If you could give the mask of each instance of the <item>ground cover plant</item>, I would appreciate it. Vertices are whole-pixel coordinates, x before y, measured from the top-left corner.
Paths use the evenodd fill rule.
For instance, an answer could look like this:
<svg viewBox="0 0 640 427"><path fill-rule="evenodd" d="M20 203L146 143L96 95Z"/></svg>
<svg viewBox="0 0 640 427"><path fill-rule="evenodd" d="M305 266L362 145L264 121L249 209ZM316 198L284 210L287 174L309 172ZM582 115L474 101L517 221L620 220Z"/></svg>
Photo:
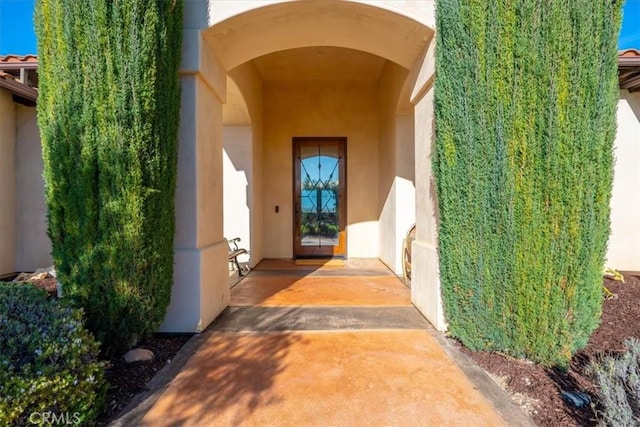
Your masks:
<svg viewBox="0 0 640 427"><path fill-rule="evenodd" d="M609 228L609 210L613 165L612 147L616 129L615 112L617 96L617 40L622 2L618 0L572 0L554 1L522 0L457 1L441 0L437 2L437 45L435 91L436 143L434 162L439 208L439 256L444 306L450 332L472 350L494 350L529 359L547 366L566 366L574 353L586 345L589 336L598 325L602 308L602 273Z"/></svg>
<svg viewBox="0 0 640 427"><path fill-rule="evenodd" d="M113 353L130 347L137 341L155 331L163 319L169 302L173 277L174 200L176 173L179 102L178 66L180 62L182 26L182 1L148 0L37 0L35 19L38 43L39 77L38 120L43 147L45 190L48 209L48 233L52 243L52 253L64 296L85 311L88 326L102 344L104 353Z"/></svg>
<svg viewBox="0 0 640 427"><path fill-rule="evenodd" d="M640 340L632 338L625 341L623 354L613 356L606 356L598 360L593 361L589 368L589 373L594 379L598 390L598 394L602 407L601 418L606 425L617 426L629 426L640 425Z"/></svg>
<svg viewBox="0 0 640 427"><path fill-rule="evenodd" d="M0 425L25 425L46 424L46 413L55 414L72 423L91 425L103 408L104 384L104 366L98 361L99 345L84 327L82 311L61 305L56 299L47 296L46 292L29 284L0 283Z"/></svg>

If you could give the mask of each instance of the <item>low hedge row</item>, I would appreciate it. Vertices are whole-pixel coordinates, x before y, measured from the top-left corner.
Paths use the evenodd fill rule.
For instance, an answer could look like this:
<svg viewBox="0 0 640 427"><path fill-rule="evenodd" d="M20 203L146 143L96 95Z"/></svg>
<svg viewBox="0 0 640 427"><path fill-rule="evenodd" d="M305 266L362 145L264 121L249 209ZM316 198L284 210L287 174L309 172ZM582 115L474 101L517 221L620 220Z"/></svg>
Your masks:
<svg viewBox="0 0 640 427"><path fill-rule="evenodd" d="M105 391L104 370L102 363L98 361L99 345L84 327L83 311L64 306L43 291L29 284L0 283L0 425L31 425L45 424L54 419L77 424L91 424L101 409Z"/></svg>

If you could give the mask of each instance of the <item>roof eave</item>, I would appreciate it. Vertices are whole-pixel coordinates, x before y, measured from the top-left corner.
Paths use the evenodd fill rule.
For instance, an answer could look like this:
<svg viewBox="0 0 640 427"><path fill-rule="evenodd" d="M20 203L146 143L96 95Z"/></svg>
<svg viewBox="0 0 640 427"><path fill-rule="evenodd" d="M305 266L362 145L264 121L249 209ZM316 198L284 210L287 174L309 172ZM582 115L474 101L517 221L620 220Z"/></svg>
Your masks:
<svg viewBox="0 0 640 427"><path fill-rule="evenodd" d="M13 94L21 97L29 101L36 102L38 95L38 91L34 88L15 81L2 78L0 78L0 86L6 89Z"/></svg>

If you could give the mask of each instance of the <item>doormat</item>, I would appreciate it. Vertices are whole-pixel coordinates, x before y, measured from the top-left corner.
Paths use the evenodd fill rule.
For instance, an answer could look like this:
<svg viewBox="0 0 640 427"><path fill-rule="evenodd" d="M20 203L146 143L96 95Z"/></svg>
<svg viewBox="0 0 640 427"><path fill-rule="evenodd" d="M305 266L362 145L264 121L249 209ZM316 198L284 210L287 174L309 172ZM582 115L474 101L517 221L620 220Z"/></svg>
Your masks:
<svg viewBox="0 0 640 427"><path fill-rule="evenodd" d="M344 267L344 261L340 259L296 259L294 264L301 266L317 266L338 267Z"/></svg>

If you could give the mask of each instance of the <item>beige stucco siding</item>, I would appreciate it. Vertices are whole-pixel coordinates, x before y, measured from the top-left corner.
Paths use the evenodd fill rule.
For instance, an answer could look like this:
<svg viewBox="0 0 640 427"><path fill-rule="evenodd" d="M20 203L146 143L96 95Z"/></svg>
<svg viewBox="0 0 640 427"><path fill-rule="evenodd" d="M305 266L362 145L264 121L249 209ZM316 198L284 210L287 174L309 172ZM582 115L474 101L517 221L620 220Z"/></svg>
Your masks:
<svg viewBox="0 0 640 427"><path fill-rule="evenodd" d="M264 223L269 225L264 229L264 258L292 258L292 201L292 136L338 136L347 137L347 176L348 194L347 233L349 257L378 257L378 251L378 145L379 131L376 82L330 81L271 81L265 83L264 98L264 167L263 171L264 201ZM275 213L275 206L279 206L279 213Z"/></svg>
<svg viewBox="0 0 640 427"><path fill-rule="evenodd" d="M15 152L16 132L15 121L16 109L10 93L0 88L0 201L0 275L15 272L15 255L16 251L15 244L15 216L16 198L15 175Z"/></svg>
<svg viewBox="0 0 640 427"><path fill-rule="evenodd" d="M44 193L43 164L41 143L37 124L36 111L34 107L17 106L16 122L17 126L16 141L16 185L17 189L16 246L16 271L32 271L36 269L52 265L51 248L51 242L47 235L47 211Z"/></svg>
<svg viewBox="0 0 640 427"><path fill-rule="evenodd" d="M224 150L223 155L223 193L224 234L227 239L241 238L240 246L249 249L251 242L251 208L251 190L250 185L253 181L252 173L253 169L252 142L252 132L250 126L224 126L223 131ZM238 257L239 262L245 262L249 261L249 256L245 254Z"/></svg>
<svg viewBox="0 0 640 427"><path fill-rule="evenodd" d="M618 128L615 143L615 162L613 190L611 204L611 233L609 241L607 257L607 266L621 270L634 271L640 271L640 253L637 248L640 241L640 93L630 93L626 90L621 90L618 104L617 115Z"/></svg>
<svg viewBox="0 0 640 427"><path fill-rule="evenodd" d="M366 5L374 5L377 9L390 11L410 18L418 21L429 27L435 27L435 0L378 0L374 1L358 0L349 0L350 3L360 3ZM232 17L262 7L280 3L290 2L292 0L244 0L240 1L218 0L209 0L209 25L214 25ZM307 0L307 3L323 3L332 6L331 3L335 3L342 0ZM193 19L199 18L204 19L204 15L197 15L194 13Z"/></svg>
<svg viewBox="0 0 640 427"><path fill-rule="evenodd" d="M378 187L380 207L379 238L379 258L388 266L398 274L402 274L402 244L407 231L415 221L414 155L413 115L398 115L398 104L409 100L399 100L408 71L388 61L380 78L379 86L380 136L379 183Z"/></svg>
<svg viewBox="0 0 640 427"><path fill-rule="evenodd" d="M263 189L262 185L263 149L263 83L257 71L251 62L230 71L230 86L234 84L238 92L238 96L242 98L243 108L247 109L245 113L249 120L246 124L250 126L251 132L251 172L248 178L249 179L247 200L250 213L250 240L242 246L250 250L250 264L253 268L263 257ZM225 231L227 226L227 219L225 215ZM222 108L227 109L227 104ZM228 142L225 137L225 144Z"/></svg>

